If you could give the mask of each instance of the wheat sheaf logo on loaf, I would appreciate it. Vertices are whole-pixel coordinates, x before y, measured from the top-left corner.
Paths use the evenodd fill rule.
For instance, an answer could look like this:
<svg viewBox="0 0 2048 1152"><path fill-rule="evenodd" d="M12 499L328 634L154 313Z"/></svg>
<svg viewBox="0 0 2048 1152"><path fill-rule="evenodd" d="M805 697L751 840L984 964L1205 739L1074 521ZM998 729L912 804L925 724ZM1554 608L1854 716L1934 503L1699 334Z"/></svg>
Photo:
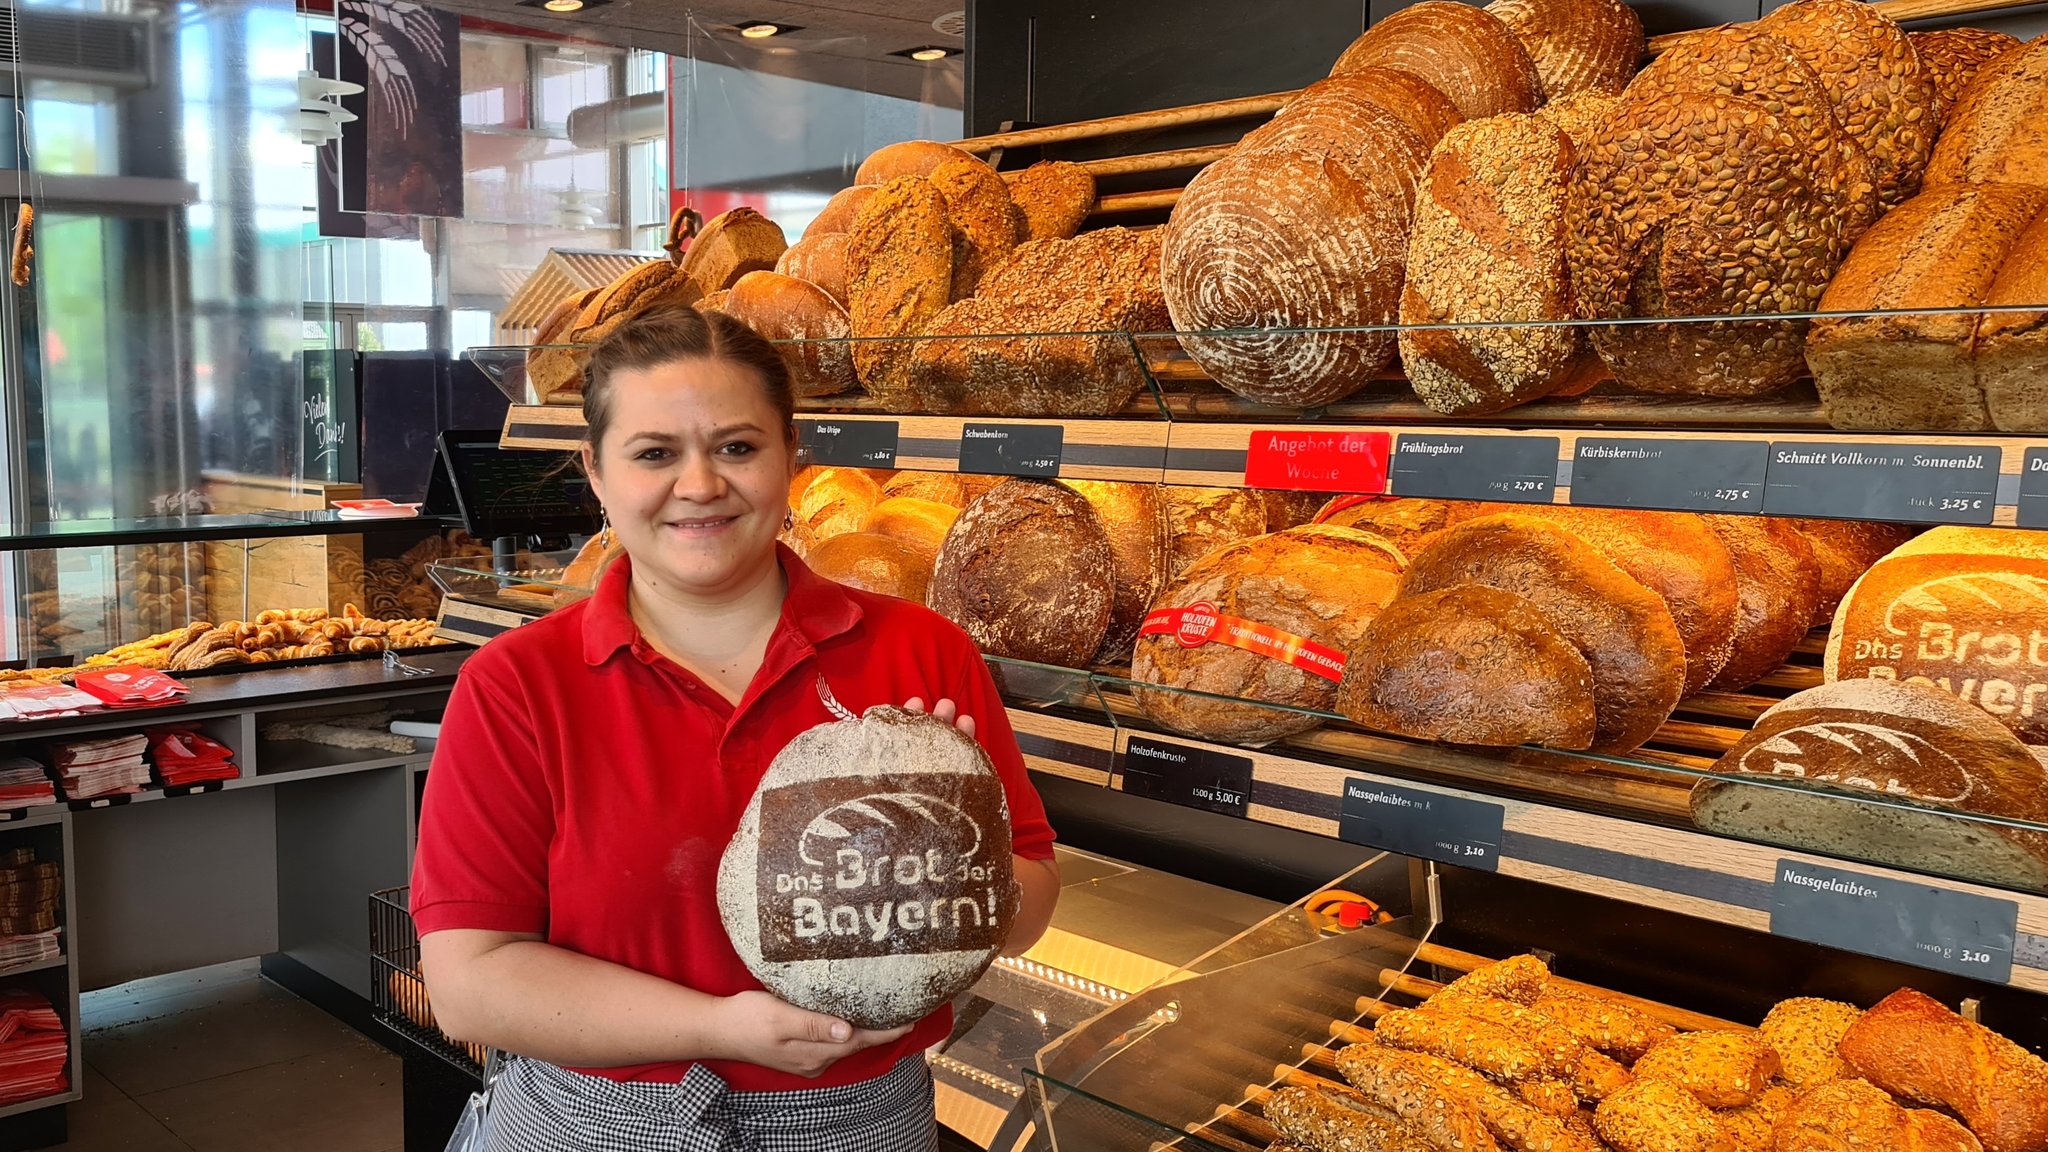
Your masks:
<svg viewBox="0 0 2048 1152"><path fill-rule="evenodd" d="M1771 735L1744 752L1737 766L1740 771L1863 788L1939 803L1961 803L1971 791L1969 778L1955 758L1916 734L1861 722L1835 721L1800 724ZM1915 782L1908 788L1903 779Z"/></svg>
<svg viewBox="0 0 2048 1152"><path fill-rule="evenodd" d="M972 983L1000 949L1016 910L1008 811L1001 783L978 743L943 721L885 705L856 715L835 707L840 719L800 733L772 762L721 862L718 887L721 916L742 960L763 984L792 1003L841 1016L863 1027L888 1027L921 1017Z"/></svg>

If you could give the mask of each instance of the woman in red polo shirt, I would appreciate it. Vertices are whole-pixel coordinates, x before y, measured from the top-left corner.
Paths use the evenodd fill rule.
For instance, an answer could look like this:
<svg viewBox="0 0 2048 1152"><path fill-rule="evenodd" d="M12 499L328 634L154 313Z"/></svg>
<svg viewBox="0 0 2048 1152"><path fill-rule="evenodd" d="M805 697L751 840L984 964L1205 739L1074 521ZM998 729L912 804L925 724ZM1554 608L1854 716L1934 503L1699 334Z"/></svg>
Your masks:
<svg viewBox="0 0 2048 1152"><path fill-rule="evenodd" d="M752 979L726 937L714 897L718 861L769 762L797 733L831 719L816 687L820 676L843 705L925 704L981 741L1007 789L1021 902L1005 951L1022 952L1044 931L1059 890L1050 833L987 668L965 634L924 607L826 582L776 542L795 465L792 386L775 349L736 321L683 309L635 318L593 350L584 399L584 464L623 551L588 599L496 639L468 660L448 706L425 797L411 894L426 979L439 1023L453 1036L517 1054L493 1086L485 1146L493 1152L727 1152L890 1152L935 1146L931 1082L921 1053L949 1033L948 1008L898 1031L872 1032L781 1002Z"/></svg>

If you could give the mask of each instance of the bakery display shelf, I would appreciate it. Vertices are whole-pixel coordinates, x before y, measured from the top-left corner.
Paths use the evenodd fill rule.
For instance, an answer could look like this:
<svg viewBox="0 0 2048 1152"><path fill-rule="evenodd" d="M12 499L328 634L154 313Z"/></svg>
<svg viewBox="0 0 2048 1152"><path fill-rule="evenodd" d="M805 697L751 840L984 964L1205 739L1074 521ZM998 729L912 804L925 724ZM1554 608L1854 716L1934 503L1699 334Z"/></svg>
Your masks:
<svg viewBox="0 0 2048 1152"><path fill-rule="evenodd" d="M427 575L444 594L513 611L532 609L544 611L556 605L563 593L586 594L589 587L567 580L567 568L578 553L571 550L548 553L523 553L514 560L501 560L483 556L433 561L427 565Z"/></svg>
<svg viewBox="0 0 2048 1152"><path fill-rule="evenodd" d="M221 513L163 517L60 521L0 526L0 553L60 549L165 543L176 544L205 541L224 541L405 532L436 532L461 525L447 518L428 516L405 518L346 519L334 512L275 511L258 513Z"/></svg>
<svg viewBox="0 0 2048 1152"><path fill-rule="evenodd" d="M0 978L21 976L64 968L70 963L68 953L61 953L57 956L32 963L10 968L0 967Z"/></svg>
<svg viewBox="0 0 2048 1152"><path fill-rule="evenodd" d="M329 745L307 740L258 738L254 759L257 778L308 778L315 773L365 771L402 765L427 759L429 754L421 752L395 753L380 749L360 749Z"/></svg>
<svg viewBox="0 0 2048 1152"><path fill-rule="evenodd" d="M75 1086L61 1093L8 1104L0 1105L0 1119L42 1110L42 1109L75 1102L83 1098L81 1090Z"/></svg>

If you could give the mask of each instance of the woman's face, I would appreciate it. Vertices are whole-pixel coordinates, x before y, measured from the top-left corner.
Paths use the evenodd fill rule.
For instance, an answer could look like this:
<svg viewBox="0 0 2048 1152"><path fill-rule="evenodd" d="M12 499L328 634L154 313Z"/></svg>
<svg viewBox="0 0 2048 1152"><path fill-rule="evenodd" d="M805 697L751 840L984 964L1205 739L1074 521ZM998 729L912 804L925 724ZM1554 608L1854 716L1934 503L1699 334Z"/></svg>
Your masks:
<svg viewBox="0 0 2048 1152"><path fill-rule="evenodd" d="M610 422L601 444L585 448L586 471L619 539L632 560L635 576L676 592L703 597L743 589L775 563L774 542L786 513L793 458L784 423L752 370L717 359L694 359L612 374L609 383Z"/></svg>

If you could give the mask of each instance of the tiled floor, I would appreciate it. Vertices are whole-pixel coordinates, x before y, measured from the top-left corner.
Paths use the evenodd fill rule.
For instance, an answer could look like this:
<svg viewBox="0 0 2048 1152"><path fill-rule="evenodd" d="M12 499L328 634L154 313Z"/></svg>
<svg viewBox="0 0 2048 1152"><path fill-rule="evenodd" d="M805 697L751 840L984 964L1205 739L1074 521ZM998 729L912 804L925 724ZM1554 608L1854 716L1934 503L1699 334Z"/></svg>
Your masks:
<svg viewBox="0 0 2048 1152"><path fill-rule="evenodd" d="M397 1152L403 1142L399 1059L299 998L261 979L251 961L145 980L85 995L81 1004L85 1056L84 1099L70 1106L68 1152Z"/></svg>

